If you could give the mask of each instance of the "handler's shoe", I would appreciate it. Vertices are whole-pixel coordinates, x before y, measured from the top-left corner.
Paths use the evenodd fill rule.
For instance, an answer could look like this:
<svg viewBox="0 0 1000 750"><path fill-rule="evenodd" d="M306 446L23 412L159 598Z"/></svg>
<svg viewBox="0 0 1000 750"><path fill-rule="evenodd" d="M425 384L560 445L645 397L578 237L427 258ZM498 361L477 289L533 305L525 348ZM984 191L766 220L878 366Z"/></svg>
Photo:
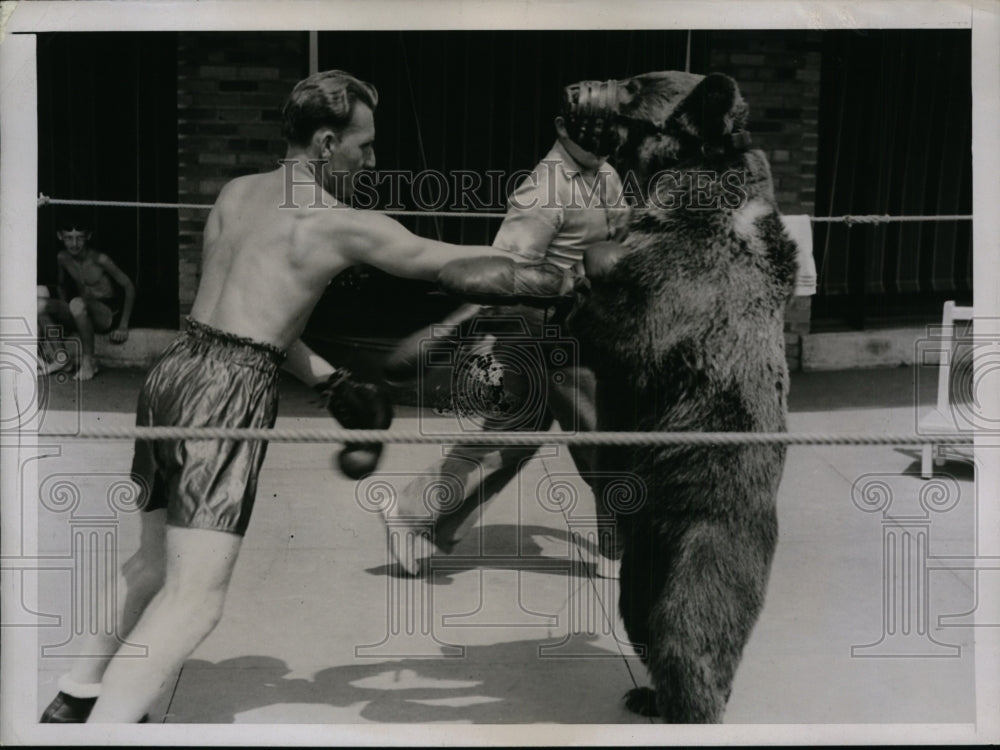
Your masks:
<svg viewBox="0 0 1000 750"><path fill-rule="evenodd" d="M624 552L624 546L622 538L613 525L601 524L601 530L598 536L598 548L593 556L593 562L596 575L601 578L618 580L620 576L621 559Z"/></svg>
<svg viewBox="0 0 1000 750"><path fill-rule="evenodd" d="M431 540L428 524L422 523L407 524L387 523L386 527L387 537L387 546L393 558L408 575L419 576L425 570L425 561L433 555L440 552Z"/></svg>
<svg viewBox="0 0 1000 750"><path fill-rule="evenodd" d="M598 553L594 558L594 567L596 576L603 579L618 580L620 576L621 560L607 557L603 554Z"/></svg>
<svg viewBox="0 0 1000 750"><path fill-rule="evenodd" d="M78 698L60 691L44 711L40 719L40 723L85 723L96 703L97 697L85 698Z"/></svg>

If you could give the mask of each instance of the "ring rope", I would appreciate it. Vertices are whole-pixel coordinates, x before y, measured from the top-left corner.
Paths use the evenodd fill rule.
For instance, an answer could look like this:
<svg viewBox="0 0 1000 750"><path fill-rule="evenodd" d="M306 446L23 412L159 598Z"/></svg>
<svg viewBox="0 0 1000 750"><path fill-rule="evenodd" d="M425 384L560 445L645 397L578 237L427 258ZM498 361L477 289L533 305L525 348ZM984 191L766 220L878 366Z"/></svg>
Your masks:
<svg viewBox="0 0 1000 750"><path fill-rule="evenodd" d="M968 221L973 219L973 215L936 215L906 216L876 215L812 216L808 218L814 223L876 224L900 222L947 221ZM207 210L212 209L212 204L191 203L170 203L127 201L114 201L65 199L51 198L40 193L37 206L52 205L70 205L139 208L179 208ZM502 212L425 211L403 210L381 210L371 209L376 212L394 216L475 218L502 219L506 214Z"/></svg>
<svg viewBox="0 0 1000 750"><path fill-rule="evenodd" d="M134 208L175 208L211 210L214 204L194 203L175 203L124 201L112 201L61 199L51 198L39 193L38 203L39 207L47 205L71 205ZM476 212L442 211L392 210L381 210L371 209L375 212L396 216L428 217L445 216L460 218L503 218L506 214L502 212Z"/></svg>
<svg viewBox="0 0 1000 750"><path fill-rule="evenodd" d="M74 432L51 432L37 433L37 438L121 440L187 440L220 439L265 440L288 443L345 443L422 444L465 443L496 446L587 445L639 446L643 445L662 446L688 445L707 446L753 444L810 445L972 445L972 434L934 433L921 435L912 433L851 433L661 432L600 431L575 433L501 432L467 432L430 434L417 430L359 430L343 429L183 427L147 426L85 428Z"/></svg>
<svg viewBox="0 0 1000 750"><path fill-rule="evenodd" d="M810 217L811 221L817 223L873 224L901 222L946 221L968 221L973 219L973 215L923 215L919 216L911 215L892 216L885 214L883 215L853 215Z"/></svg>

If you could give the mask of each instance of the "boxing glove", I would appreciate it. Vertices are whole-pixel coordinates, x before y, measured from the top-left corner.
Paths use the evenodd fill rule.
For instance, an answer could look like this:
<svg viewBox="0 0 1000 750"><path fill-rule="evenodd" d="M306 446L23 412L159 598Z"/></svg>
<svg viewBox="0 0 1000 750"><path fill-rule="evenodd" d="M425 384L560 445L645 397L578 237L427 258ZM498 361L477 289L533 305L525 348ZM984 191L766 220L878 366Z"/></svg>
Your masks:
<svg viewBox="0 0 1000 750"><path fill-rule="evenodd" d="M320 394L328 411L342 427L349 429L389 429L393 418L392 404L385 392L377 385L353 380L349 371L345 369L337 369L322 383L314 387ZM375 470L383 449L382 443L346 443L338 455L338 464L342 473L353 480L361 479Z"/></svg>
<svg viewBox="0 0 1000 750"><path fill-rule="evenodd" d="M383 363L383 379L390 383L401 383L415 379L427 363L424 359L455 349L462 343L469 340L468 329L474 319L483 310L482 306L474 304L463 304L444 319L420 329L401 341Z"/></svg>
<svg viewBox="0 0 1000 750"><path fill-rule="evenodd" d="M595 243L584 250L583 260L584 270L587 278L591 280L601 280L607 277L620 259L629 252L628 248L618 242L611 240L607 240Z"/></svg>
<svg viewBox="0 0 1000 750"><path fill-rule="evenodd" d="M438 274L438 284L442 290L481 304L521 304L542 307L546 307L572 293L575 274L547 261L519 263L508 257L458 258L446 264Z"/></svg>

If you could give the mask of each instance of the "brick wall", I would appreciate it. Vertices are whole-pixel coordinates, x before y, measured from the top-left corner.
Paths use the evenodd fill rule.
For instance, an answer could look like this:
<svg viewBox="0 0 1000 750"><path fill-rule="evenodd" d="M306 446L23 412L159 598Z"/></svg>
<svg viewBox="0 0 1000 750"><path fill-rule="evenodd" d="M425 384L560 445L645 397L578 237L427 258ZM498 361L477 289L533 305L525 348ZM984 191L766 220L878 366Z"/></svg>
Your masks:
<svg viewBox="0 0 1000 750"><path fill-rule="evenodd" d="M770 162L777 201L783 213L814 215L818 133L822 32L810 31L771 31L748 34L744 32L720 31L711 33L708 43L709 71L726 73L736 80L750 107L749 129L755 146L765 152ZM786 347L790 368L799 369L801 336L810 330L811 297L795 297L786 310Z"/></svg>
<svg viewBox="0 0 1000 750"><path fill-rule="evenodd" d="M213 203L221 187L232 177L271 169L284 153L277 111L293 84L307 73L307 38L305 33L238 33L178 34L178 76L179 202ZM755 146L764 150L770 160L778 203L785 214L813 214L816 176L821 32L797 31L738 32L715 31L707 33L707 71L725 72L737 80L751 107L749 127ZM190 310L200 273L201 234L207 211L186 209L179 213L179 308L182 316ZM786 312L786 336L789 364L794 370L799 368L801 335L809 332L810 298L794 298Z"/></svg>
<svg viewBox="0 0 1000 750"><path fill-rule="evenodd" d="M213 203L221 187L233 177L270 170L286 151L280 134L279 109L294 84L307 74L307 34L300 32L239 33L178 34L178 194L180 203ZM199 280L202 230L208 214L205 210L183 209L179 212L179 306L181 317L189 312Z"/></svg>

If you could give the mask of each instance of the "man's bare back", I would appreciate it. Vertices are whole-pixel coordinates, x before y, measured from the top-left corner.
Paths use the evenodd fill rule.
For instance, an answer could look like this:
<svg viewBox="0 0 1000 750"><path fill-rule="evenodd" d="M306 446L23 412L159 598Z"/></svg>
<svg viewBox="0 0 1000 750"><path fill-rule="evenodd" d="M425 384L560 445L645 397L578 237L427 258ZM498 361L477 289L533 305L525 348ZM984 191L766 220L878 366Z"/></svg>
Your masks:
<svg viewBox="0 0 1000 750"><path fill-rule="evenodd" d="M330 280L351 265L364 262L401 277L431 280L447 261L471 255L506 255L492 247L457 246L415 236L397 222L377 212L355 210L344 205L316 184L302 184L313 176L303 163L297 162L268 173L237 178L223 188L205 227L202 278L191 312L193 318L216 328L286 349L297 340ZM288 193L289 177L285 169L294 169L295 192Z"/></svg>
<svg viewBox="0 0 1000 750"><path fill-rule="evenodd" d="M300 201L298 208L279 208L285 203L283 169L268 173L237 178L223 189L209 217L204 234L202 276L191 314L193 318L222 330L286 348L298 337L313 307L331 278L350 264L336 251L334 237L328 233L323 237L322 226L331 224L332 217L320 215L350 211L338 205L335 209L309 208L313 199ZM329 206L337 203L328 195Z"/></svg>

